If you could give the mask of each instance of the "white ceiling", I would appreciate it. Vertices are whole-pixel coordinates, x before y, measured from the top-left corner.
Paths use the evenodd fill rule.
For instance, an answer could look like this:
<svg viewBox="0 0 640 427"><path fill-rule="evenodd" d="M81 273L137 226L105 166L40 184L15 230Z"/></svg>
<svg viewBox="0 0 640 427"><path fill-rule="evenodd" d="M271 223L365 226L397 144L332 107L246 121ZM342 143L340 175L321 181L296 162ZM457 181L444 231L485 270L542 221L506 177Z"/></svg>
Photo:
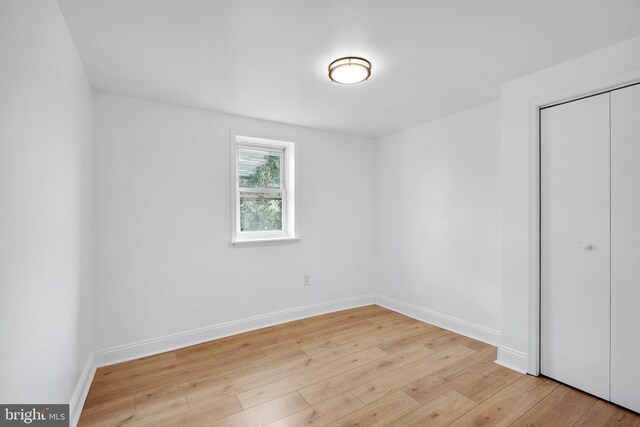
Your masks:
<svg viewBox="0 0 640 427"><path fill-rule="evenodd" d="M640 0L223 0L58 0L94 89L101 91L351 134L377 137L500 98L499 84L640 34ZM325 71L330 61L344 55L364 56L373 62L372 79L358 86L343 86L330 82Z"/></svg>

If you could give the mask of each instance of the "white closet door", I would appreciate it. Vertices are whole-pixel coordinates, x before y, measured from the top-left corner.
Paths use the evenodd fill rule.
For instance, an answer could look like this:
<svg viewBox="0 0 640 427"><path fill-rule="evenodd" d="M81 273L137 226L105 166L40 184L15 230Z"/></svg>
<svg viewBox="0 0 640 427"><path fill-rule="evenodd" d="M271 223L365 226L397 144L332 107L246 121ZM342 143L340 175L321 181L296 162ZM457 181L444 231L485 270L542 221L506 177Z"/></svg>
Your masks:
<svg viewBox="0 0 640 427"><path fill-rule="evenodd" d="M606 93L542 110L541 119L541 372L545 375L605 399L609 399L610 299L610 157L609 94Z"/></svg>
<svg viewBox="0 0 640 427"><path fill-rule="evenodd" d="M611 284L611 401L640 413L640 246L640 164L640 84L615 91L611 93L611 216L612 222L611 235L612 267Z"/></svg>

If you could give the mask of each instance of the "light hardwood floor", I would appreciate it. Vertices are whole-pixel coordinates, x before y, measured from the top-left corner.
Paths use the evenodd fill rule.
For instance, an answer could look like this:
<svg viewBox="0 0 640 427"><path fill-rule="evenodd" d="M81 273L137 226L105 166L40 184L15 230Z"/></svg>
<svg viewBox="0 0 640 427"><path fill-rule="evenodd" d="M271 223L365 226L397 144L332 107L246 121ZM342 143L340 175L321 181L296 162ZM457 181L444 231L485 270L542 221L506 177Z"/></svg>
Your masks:
<svg viewBox="0 0 640 427"><path fill-rule="evenodd" d="M225 338L178 350L98 369L84 407L79 425L90 426L279 426L478 426L640 426L640 416L549 379L523 375L495 364L496 348L374 305L319 316Z"/></svg>

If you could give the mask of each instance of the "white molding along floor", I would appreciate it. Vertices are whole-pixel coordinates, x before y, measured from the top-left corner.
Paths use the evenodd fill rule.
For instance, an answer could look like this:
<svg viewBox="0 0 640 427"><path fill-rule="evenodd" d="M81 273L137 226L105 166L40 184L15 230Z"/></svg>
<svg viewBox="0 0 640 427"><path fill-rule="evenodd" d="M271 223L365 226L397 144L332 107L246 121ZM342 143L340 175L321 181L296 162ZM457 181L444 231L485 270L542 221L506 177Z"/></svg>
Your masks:
<svg viewBox="0 0 640 427"><path fill-rule="evenodd" d="M419 320L451 331L497 347L500 341L500 331L450 316L431 310L377 294L376 297L376 303L381 306Z"/></svg>
<svg viewBox="0 0 640 427"><path fill-rule="evenodd" d="M92 353L88 358L70 400L69 410L70 424L72 426L76 426L80 417L83 407L96 371L95 359Z"/></svg>
<svg viewBox="0 0 640 427"><path fill-rule="evenodd" d="M136 342L129 344L99 351L95 353L96 365L100 367L181 348L225 337L317 315L368 305L375 303L375 294L359 296L288 309L217 324L205 327L152 339Z"/></svg>

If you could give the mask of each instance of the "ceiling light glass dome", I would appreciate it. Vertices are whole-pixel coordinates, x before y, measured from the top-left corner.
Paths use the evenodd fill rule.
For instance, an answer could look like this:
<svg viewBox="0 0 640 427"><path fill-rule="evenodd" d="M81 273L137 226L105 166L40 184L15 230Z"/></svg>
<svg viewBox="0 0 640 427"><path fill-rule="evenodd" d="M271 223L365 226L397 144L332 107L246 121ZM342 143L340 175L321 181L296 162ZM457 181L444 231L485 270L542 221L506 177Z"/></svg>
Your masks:
<svg viewBox="0 0 640 427"><path fill-rule="evenodd" d="M371 75L371 63L366 59L358 57L344 57L333 61L329 66L329 78L334 82L342 84L355 84L367 80Z"/></svg>

